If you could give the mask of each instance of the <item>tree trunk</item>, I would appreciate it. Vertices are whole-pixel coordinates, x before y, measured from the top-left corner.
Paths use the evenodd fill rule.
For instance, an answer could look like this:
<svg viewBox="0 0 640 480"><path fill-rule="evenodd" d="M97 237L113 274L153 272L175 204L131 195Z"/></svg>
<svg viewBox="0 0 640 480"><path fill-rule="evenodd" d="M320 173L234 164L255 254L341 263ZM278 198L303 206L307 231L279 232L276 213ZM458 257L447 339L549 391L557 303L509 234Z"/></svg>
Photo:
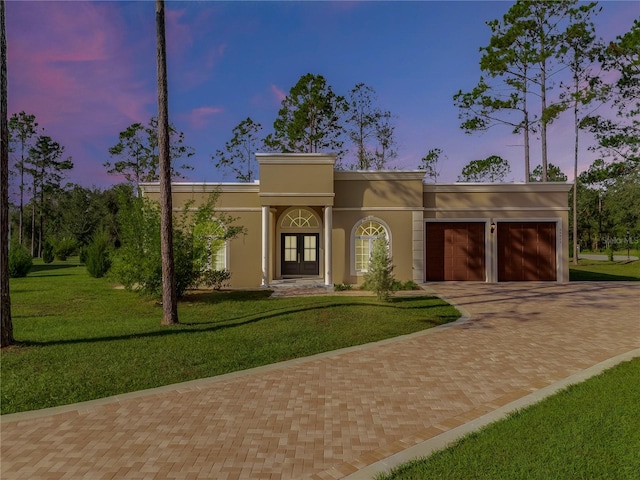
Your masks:
<svg viewBox="0 0 640 480"><path fill-rule="evenodd" d="M0 299L0 347L6 347L14 343L9 284L9 268L8 264L9 244L9 219L8 196L8 175L9 171L8 160L8 142L9 138L8 127L7 82L7 52L5 18L5 0L0 0Z"/></svg>
<svg viewBox="0 0 640 480"><path fill-rule="evenodd" d="M577 78L575 79L574 104L574 132L575 136L574 153L574 175L573 198L572 204L573 212L573 264L578 266L578 236L577 207L578 185L578 168L579 134L578 107L579 84Z"/></svg>
<svg viewBox="0 0 640 480"><path fill-rule="evenodd" d="M162 263L162 293L163 313L162 324L170 325L179 323L177 309L177 298L172 233L172 207L171 184L170 148L169 139L168 98L165 34L164 0L156 0L157 60L158 94L158 142L160 185L161 211L161 241Z"/></svg>

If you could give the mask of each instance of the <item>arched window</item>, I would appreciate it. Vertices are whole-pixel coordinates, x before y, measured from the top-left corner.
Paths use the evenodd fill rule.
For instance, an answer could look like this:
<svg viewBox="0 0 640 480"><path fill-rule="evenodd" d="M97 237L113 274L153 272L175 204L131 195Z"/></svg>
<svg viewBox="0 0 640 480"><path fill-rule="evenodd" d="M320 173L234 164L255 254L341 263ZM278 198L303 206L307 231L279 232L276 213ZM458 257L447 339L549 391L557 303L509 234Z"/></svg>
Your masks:
<svg viewBox="0 0 640 480"><path fill-rule="evenodd" d="M281 223L281 228L319 228L319 222L312 212L306 209L300 208L291 210L283 216Z"/></svg>
<svg viewBox="0 0 640 480"><path fill-rule="evenodd" d="M225 237L225 231L224 226L219 222L215 220L196 225L194 229L194 248L197 259L210 270L223 270L227 268L227 241Z"/></svg>
<svg viewBox="0 0 640 480"><path fill-rule="evenodd" d="M382 239L386 239L389 243L390 239L389 231L386 225L377 219L371 218L363 219L354 229L353 234L353 254L355 273L363 273L368 272L369 260L372 253L375 240Z"/></svg>

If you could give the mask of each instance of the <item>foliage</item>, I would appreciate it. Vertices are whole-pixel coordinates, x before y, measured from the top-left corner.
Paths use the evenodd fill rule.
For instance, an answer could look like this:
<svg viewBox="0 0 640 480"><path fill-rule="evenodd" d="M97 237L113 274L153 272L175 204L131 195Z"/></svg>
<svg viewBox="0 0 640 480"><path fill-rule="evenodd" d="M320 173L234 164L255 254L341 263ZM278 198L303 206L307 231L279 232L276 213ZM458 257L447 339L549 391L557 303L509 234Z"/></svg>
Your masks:
<svg viewBox="0 0 640 480"><path fill-rule="evenodd" d="M203 284L208 287L218 291L225 287L230 286L229 281L231 278L231 272L225 269L223 270L206 270L202 272L200 279Z"/></svg>
<svg viewBox="0 0 640 480"><path fill-rule="evenodd" d="M586 118L583 122L583 126L593 133L598 141L597 149L605 156L612 157L614 162L627 161L640 162L640 20L636 19L628 33L617 37L617 42L612 42L600 51L599 59L603 69L615 79L608 87L610 103L615 119L608 115L592 116Z"/></svg>
<svg viewBox="0 0 640 480"><path fill-rule="evenodd" d="M427 153L421 160L421 164L418 168L425 171L426 177L431 178L435 182L437 182L437 179L440 173L440 169L438 168L438 164L440 160L443 155L442 149L438 148L431 148Z"/></svg>
<svg viewBox="0 0 640 480"><path fill-rule="evenodd" d="M568 388L526 409L515 411L506 418L460 439L445 449L435 452L427 458L416 460L396 468L389 474L377 476L377 480L442 479L512 479L525 478L535 480L554 478L597 479L610 480L637 479L640 463L636 448L640 441L640 405L637 400L640 395L640 359L635 358L586 381Z"/></svg>
<svg viewBox="0 0 640 480"><path fill-rule="evenodd" d="M341 283L339 284L334 284L334 290L337 291L347 291L352 289L352 285L350 284L345 283Z"/></svg>
<svg viewBox="0 0 640 480"><path fill-rule="evenodd" d="M548 164L547 179L548 182L567 182L567 177L560 168L551 163ZM530 176L530 182L541 182L543 174L542 166L538 165L532 172Z"/></svg>
<svg viewBox="0 0 640 480"><path fill-rule="evenodd" d="M12 278L26 277L32 267L33 260L27 249L23 246L16 242L10 246L8 259L9 275Z"/></svg>
<svg viewBox="0 0 640 480"><path fill-rule="evenodd" d="M140 182L158 181L159 177L158 172L159 165L158 150L158 121L157 117L152 117L147 126L137 123L132 124L119 134L119 142L110 148L110 156L121 159L113 162L105 162L104 166L109 174L122 176L138 191ZM169 128L170 142L170 156L172 164L185 157L189 158L195 154L194 149L184 143L184 132L178 132L171 124ZM180 178L184 176L183 172L193 168L186 163L171 166L171 177Z"/></svg>
<svg viewBox="0 0 640 480"><path fill-rule="evenodd" d="M265 146L271 150L288 153L293 152L312 153L326 151L333 151L342 154L344 128L340 120L349 107L344 97L335 94L322 75L316 75L309 73L300 78L283 101L273 126L274 132L265 138Z"/></svg>
<svg viewBox="0 0 640 480"><path fill-rule="evenodd" d="M15 335L21 347L2 351L2 374L0 404L3 414L67 404L227 373L420 331L456 320L460 313L440 299L428 296L412 297L410 301L400 298L382 308L375 298L334 296L319 297L269 298L270 290L253 291L189 292L179 304L179 316L182 323L168 330L158 324L159 308L155 302L113 287L110 278L91 279L84 268L75 268L75 262L56 262L48 266L36 261L34 270L27 278L11 280Z"/></svg>
<svg viewBox="0 0 640 480"><path fill-rule="evenodd" d="M57 259L63 261L76 252L77 246L75 239L68 237L64 237L55 242L54 247L54 254Z"/></svg>
<svg viewBox="0 0 640 480"><path fill-rule="evenodd" d="M504 181L506 176L510 173L510 166L507 160L503 159L499 156L493 155L485 159L477 160L473 160L462 169L461 175L457 180L465 182L500 182Z"/></svg>
<svg viewBox="0 0 640 480"><path fill-rule="evenodd" d="M145 197L125 197L120 208L120 232L121 246L114 254L112 273L114 277L128 289L154 296L160 296L162 289L162 264L160 246L160 218L159 205ZM221 224L225 227L215 236L224 242L244 233L244 227L233 225L235 219L221 212L214 211L218 195L213 193L195 212L191 212L192 202L186 204L181 215L174 219L173 241L177 295L183 296L186 290L202 281L202 275L207 271L211 256L215 256L215 250L208 238L212 228Z"/></svg>
<svg viewBox="0 0 640 480"><path fill-rule="evenodd" d="M225 170L229 170L235 174L235 178L242 182L251 182L255 177L255 172L251 164L252 159L256 151L261 147L262 143L258 136L263 126L259 123L255 123L252 119L248 117L237 125L232 131L233 138L225 143L225 150L217 150L212 159L217 160L214 167Z"/></svg>
<svg viewBox="0 0 640 480"><path fill-rule="evenodd" d="M54 247L52 243L48 240L45 240L43 244L42 257L43 262L47 264L52 263L54 259Z"/></svg>
<svg viewBox="0 0 640 480"><path fill-rule="evenodd" d="M381 301L389 301L390 293L393 289L394 282L393 271L394 266L390 257L388 247L388 242L384 239L378 239L374 241L371 257L369 263L368 270L365 274L364 278L366 289L370 290L376 293L377 298Z"/></svg>
<svg viewBox="0 0 640 480"><path fill-rule="evenodd" d="M103 277L108 271L111 265L110 254L110 245L109 236L104 232L99 232L94 236L92 241L86 249L86 260L85 262L87 270L92 277L97 278Z"/></svg>

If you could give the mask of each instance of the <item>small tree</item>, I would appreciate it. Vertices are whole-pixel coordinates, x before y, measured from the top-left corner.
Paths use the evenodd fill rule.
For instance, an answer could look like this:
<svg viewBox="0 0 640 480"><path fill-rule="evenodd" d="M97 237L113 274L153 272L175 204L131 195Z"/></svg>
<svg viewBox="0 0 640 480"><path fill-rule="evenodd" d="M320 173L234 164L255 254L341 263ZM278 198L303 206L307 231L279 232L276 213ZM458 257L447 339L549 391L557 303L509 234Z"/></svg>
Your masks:
<svg viewBox="0 0 640 480"><path fill-rule="evenodd" d="M547 181L550 182L567 182L567 176L562 171L559 167L551 163L548 164ZM541 165L538 165L532 172L530 176L530 182L542 182L543 170Z"/></svg>
<svg viewBox="0 0 640 480"><path fill-rule="evenodd" d="M386 239L381 238L374 241L372 254L369 263L368 270L365 274L365 283L366 287L376 293L377 298L381 301L389 301L390 293L393 287L394 281L392 260L389 254L388 244Z"/></svg>
<svg viewBox="0 0 640 480"><path fill-rule="evenodd" d="M437 182L437 179L440 173L440 169L438 168L438 164L443 154L442 149L438 148L431 148L427 153L421 160L421 163L418 168L425 171L427 177L431 178L435 182Z"/></svg>
<svg viewBox="0 0 640 480"><path fill-rule="evenodd" d="M501 182L505 180L506 175L510 173L510 167L508 161L498 156L494 155L484 159L472 161L463 168L458 180L465 182Z"/></svg>

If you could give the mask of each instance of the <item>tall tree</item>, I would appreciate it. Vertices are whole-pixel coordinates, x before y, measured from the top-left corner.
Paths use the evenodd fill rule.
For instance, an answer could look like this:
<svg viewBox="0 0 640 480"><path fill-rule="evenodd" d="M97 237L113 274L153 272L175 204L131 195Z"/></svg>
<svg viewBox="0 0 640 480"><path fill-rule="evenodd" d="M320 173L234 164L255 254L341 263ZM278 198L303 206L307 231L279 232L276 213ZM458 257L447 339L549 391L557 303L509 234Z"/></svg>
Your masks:
<svg viewBox="0 0 640 480"><path fill-rule="evenodd" d="M35 115L26 113L22 110L20 113L12 115L9 121L9 129L11 133L11 137L14 141L19 143L20 157L15 163L19 174L19 190L20 194L19 213L19 244L23 244L24 201L24 193L26 186L25 176L27 159L24 155L28 155L29 151L32 146L31 140L36 136L38 124L35 120Z"/></svg>
<svg viewBox="0 0 640 480"><path fill-rule="evenodd" d="M170 325L179 323L177 308L177 290L175 272L173 245L171 174L171 151L170 153L167 71L164 0L156 0L156 29L157 63L158 105L158 150L160 178L161 226L162 284L162 297L163 313L162 324Z"/></svg>
<svg viewBox="0 0 640 480"><path fill-rule="evenodd" d="M255 177L255 173L251 161L255 153L262 143L259 137L259 133L262 129L261 123L256 123L249 117L242 121L232 130L233 138L225 143L224 150L218 149L211 159L216 161L215 167L233 172L236 179L242 182L251 182Z"/></svg>
<svg viewBox="0 0 640 480"><path fill-rule="evenodd" d="M373 162L373 166L376 170L380 170L384 169L389 161L397 157L397 151L395 148L396 143L394 138L395 126L393 123L393 117L389 111L379 113L375 126L375 133L377 144L374 153Z"/></svg>
<svg viewBox="0 0 640 480"><path fill-rule="evenodd" d="M341 122L341 118L349 108L345 98L335 94L322 75L316 75L309 73L302 76L292 88L287 96L282 102L282 106L274 123L274 132L265 138L265 146L273 151L311 153L329 150L342 155L344 127Z"/></svg>
<svg viewBox="0 0 640 480"><path fill-rule="evenodd" d="M510 173L510 166L507 160L493 154L485 159L473 160L462 169L461 175L458 180L465 182L500 182L504 181L506 176Z"/></svg>
<svg viewBox="0 0 640 480"><path fill-rule="evenodd" d="M565 106L573 110L574 131L574 180L572 200L572 209L574 213L572 218L573 244L573 264L578 265L578 219L576 214L578 207L578 180L579 140L580 125L582 121L581 111L602 95L601 81L593 72L593 61L599 48L596 42L595 29L591 16L599 11L595 11L596 3L584 4L570 10L570 25L566 30L559 51L561 61L569 67L571 74L571 81L565 84L561 83L563 90L560 97L565 102ZM551 177L551 164L548 172Z"/></svg>
<svg viewBox="0 0 640 480"><path fill-rule="evenodd" d="M434 182L437 182L437 179L440 173L440 168L439 170L438 164L440 160L443 155L442 149L438 148L431 148L427 153L421 160L421 163L418 168L425 171L425 175L429 178L433 179Z"/></svg>
<svg viewBox="0 0 640 480"><path fill-rule="evenodd" d="M32 256L41 257L44 229L44 218L48 196L56 189L61 188L61 183L64 178L64 171L72 169L73 165L71 158L61 159L64 153L64 147L47 135L43 135L38 137L29 154L30 166L28 170L33 180L32 192L33 196L32 205ZM36 220L36 202L38 215L38 238L37 249L35 244Z"/></svg>
<svg viewBox="0 0 640 480"><path fill-rule="evenodd" d="M108 150L111 155L120 159L116 161L103 163L109 173L115 175L122 175L135 189L136 193L139 193L139 182L159 181L159 165L158 118L152 116L147 126L137 123L132 124L119 134L119 142ZM175 162L185 157L188 158L194 155L194 148L184 144L184 133L176 130L173 126L169 124L171 171L172 178L184 178L184 171L193 169L187 162L176 166Z"/></svg>
<svg viewBox="0 0 640 480"><path fill-rule="evenodd" d="M7 96L8 92L7 83L7 53L5 11L5 0L0 0L0 348L6 347L14 343L9 284L8 250L9 246L9 219L8 196L8 181L9 161L8 157L9 145L8 114Z"/></svg>
<svg viewBox="0 0 640 480"><path fill-rule="evenodd" d="M483 76L475 89L469 93L458 92L453 99L462 110L463 126L467 131L484 130L496 124L504 124L513 127L515 133L524 132L525 179L530 178L529 135L535 126L539 127L541 142L543 177L546 181L547 163L547 127L563 109L562 103L550 103L546 94L552 86L550 79L556 71L552 62L557 55L563 34L562 29L576 0L560 0L552 2L544 0L517 0L500 20L486 22L493 32L488 46L481 49L483 53L480 64L481 70L487 74L489 80L502 80L502 87L491 85ZM540 113L531 120L528 96L533 92L536 87ZM509 115L509 111L520 111L522 116L514 119ZM500 94L505 85L508 90L507 94Z"/></svg>

